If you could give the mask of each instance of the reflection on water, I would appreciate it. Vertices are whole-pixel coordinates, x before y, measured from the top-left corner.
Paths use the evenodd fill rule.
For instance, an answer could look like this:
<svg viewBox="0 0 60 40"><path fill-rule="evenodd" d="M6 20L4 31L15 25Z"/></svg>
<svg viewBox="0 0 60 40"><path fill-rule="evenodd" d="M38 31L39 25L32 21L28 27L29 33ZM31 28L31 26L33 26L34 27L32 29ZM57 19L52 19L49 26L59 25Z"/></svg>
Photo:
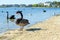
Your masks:
<svg viewBox="0 0 60 40"><path fill-rule="evenodd" d="M17 18L18 18L22 17L20 15L16 15L16 11L20 10L21 11L22 11L24 18L24 19L28 19L30 23L30 24L25 27L26 28L30 27L29 26L41 21L43 21L53 16L55 15L53 14L60 14L60 8L19 8L13 7L15 8L12 7L10 8L0 8L0 33L3 32L7 31L8 27L10 29L16 29L20 27L16 25L15 22ZM6 11L10 12L9 13L9 18L11 15L15 15L16 19L15 20L12 19L12 20L9 19L7 23L7 15ZM43 12L43 9L47 11L45 12Z"/></svg>

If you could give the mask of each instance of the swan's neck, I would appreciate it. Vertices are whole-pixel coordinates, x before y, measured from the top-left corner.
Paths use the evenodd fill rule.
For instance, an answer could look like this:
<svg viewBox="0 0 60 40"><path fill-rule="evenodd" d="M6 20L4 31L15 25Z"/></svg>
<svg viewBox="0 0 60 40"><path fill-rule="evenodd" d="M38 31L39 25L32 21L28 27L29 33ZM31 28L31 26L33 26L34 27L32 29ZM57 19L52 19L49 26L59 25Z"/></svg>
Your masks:
<svg viewBox="0 0 60 40"><path fill-rule="evenodd" d="M7 19L9 19L9 14L7 12Z"/></svg>
<svg viewBox="0 0 60 40"><path fill-rule="evenodd" d="M23 19L23 15L24 14L20 13L21 17L21 19Z"/></svg>

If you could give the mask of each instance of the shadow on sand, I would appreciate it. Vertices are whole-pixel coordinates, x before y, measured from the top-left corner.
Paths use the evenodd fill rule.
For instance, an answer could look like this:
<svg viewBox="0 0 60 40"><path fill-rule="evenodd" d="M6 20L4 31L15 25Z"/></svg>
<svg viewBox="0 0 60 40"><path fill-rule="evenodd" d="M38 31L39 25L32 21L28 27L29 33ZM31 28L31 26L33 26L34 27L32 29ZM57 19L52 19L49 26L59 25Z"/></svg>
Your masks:
<svg viewBox="0 0 60 40"><path fill-rule="evenodd" d="M26 29L26 31L37 31L41 30L45 30L47 29L37 28L29 28L31 29Z"/></svg>

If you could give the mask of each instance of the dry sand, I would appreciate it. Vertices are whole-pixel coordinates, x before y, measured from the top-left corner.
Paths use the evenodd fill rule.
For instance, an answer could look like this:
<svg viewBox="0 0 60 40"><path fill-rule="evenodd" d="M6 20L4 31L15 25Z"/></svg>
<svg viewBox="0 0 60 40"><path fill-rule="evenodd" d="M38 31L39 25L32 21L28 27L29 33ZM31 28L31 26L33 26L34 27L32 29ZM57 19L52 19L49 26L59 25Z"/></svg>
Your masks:
<svg viewBox="0 0 60 40"><path fill-rule="evenodd" d="M0 36L0 40L60 40L60 16L55 16L51 18L46 20L46 21L39 23L37 23L33 25L28 29L23 31L23 32L18 31L18 29L9 31L4 34Z"/></svg>

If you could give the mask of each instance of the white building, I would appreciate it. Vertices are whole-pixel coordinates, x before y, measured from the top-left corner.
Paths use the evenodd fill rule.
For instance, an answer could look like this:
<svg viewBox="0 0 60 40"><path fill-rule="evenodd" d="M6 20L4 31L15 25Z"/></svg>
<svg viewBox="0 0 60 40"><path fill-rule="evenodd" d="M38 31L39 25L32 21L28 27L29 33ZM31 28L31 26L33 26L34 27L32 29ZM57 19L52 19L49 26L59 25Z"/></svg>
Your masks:
<svg viewBox="0 0 60 40"><path fill-rule="evenodd" d="M46 6L50 6L52 2L45 2L44 5Z"/></svg>

